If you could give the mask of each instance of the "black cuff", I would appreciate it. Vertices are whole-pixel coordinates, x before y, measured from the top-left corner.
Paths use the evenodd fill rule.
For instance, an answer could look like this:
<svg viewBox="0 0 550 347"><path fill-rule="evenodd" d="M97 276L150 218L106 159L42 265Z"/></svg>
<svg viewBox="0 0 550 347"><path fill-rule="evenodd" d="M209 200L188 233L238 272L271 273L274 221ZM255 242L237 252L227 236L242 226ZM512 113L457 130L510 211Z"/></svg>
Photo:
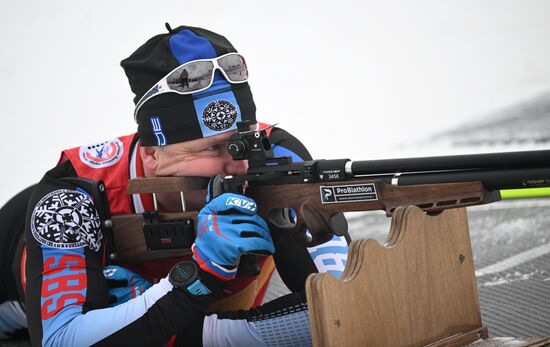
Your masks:
<svg viewBox="0 0 550 347"><path fill-rule="evenodd" d="M211 296L217 297L224 289L227 285L229 281L224 281L205 271L203 271L199 266L199 272L198 276L201 282L212 292Z"/></svg>

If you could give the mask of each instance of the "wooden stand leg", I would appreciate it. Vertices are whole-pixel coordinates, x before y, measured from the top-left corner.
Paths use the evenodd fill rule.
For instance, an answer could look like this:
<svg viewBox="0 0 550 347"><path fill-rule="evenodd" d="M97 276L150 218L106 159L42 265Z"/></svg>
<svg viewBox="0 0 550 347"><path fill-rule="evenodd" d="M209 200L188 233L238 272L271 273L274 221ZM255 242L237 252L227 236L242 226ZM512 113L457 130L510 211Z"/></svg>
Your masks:
<svg viewBox="0 0 550 347"><path fill-rule="evenodd" d="M411 206L399 208L395 211L390 232L386 243L383 247L375 240L369 239L352 242L345 272L339 281L329 274L315 274L310 276L305 284L308 299L313 341L315 346L399 346L436 345L455 346L467 344L487 335L487 329L482 326L466 212L464 208L449 209L436 216L428 216L416 207Z"/></svg>

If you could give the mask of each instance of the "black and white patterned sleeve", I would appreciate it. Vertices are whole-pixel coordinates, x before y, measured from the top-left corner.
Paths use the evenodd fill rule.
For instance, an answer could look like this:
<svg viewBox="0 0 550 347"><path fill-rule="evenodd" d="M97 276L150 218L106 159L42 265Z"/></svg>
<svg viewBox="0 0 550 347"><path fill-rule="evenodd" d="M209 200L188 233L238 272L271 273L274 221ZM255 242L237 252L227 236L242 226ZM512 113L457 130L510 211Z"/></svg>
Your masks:
<svg viewBox="0 0 550 347"><path fill-rule="evenodd" d="M255 346L277 347L290 346L311 346L312 342L306 297L302 291L286 295L254 309L242 311L219 313L206 316L203 327L203 346L210 347Z"/></svg>
<svg viewBox="0 0 550 347"><path fill-rule="evenodd" d="M162 345L179 332L198 322L202 323L207 302L200 302L182 291L175 289L166 278L146 290L143 294L114 307L109 307L109 297L107 285L103 272L103 238L100 221L92 195L62 178L71 175L71 165L61 164L45 176L37 186L30 200L26 220L26 246L27 252L26 279L26 311L31 341L34 346L126 345Z"/></svg>

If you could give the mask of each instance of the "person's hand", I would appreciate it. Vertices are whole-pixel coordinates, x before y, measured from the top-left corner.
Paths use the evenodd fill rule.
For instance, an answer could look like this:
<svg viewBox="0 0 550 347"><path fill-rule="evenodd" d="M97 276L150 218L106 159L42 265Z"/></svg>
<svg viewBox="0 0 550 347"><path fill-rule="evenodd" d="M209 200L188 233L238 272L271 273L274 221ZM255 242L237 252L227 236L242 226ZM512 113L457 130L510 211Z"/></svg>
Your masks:
<svg viewBox="0 0 550 347"><path fill-rule="evenodd" d="M258 215L256 203L251 198L233 193L225 193L213 199L199 212L198 219L197 236L192 247L193 257L203 271L207 272L224 281L229 281L235 277L241 254L257 254L268 255L273 254L274 248L267 223Z"/></svg>
<svg viewBox="0 0 550 347"><path fill-rule="evenodd" d="M116 306L129 300L141 295L146 290L152 286L149 282L133 272L119 266L111 265L103 267L103 271L109 290L109 302L111 307Z"/></svg>

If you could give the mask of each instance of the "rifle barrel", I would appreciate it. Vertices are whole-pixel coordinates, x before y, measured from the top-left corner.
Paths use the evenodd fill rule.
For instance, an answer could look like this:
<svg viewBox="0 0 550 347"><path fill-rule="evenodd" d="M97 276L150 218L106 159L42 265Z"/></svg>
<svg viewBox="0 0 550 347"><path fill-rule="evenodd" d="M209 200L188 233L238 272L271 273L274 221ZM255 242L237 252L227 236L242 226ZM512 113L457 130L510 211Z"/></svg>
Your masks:
<svg viewBox="0 0 550 347"><path fill-rule="evenodd" d="M476 170L499 169L517 169L522 168L545 167L550 166L550 150L539 150L537 151L503 152L497 153L474 154L447 156L421 157L413 158L389 159L375 160L353 161L351 164L351 173L354 175L363 175L384 174L406 172L442 171L457 170Z"/></svg>
<svg viewBox="0 0 550 347"><path fill-rule="evenodd" d="M367 176L371 179L380 179L398 186L445 183L460 182L469 182L480 181L490 191L508 189L550 187L550 166L539 168L513 169L477 170L470 170L439 172L415 173L405 173L398 175Z"/></svg>

